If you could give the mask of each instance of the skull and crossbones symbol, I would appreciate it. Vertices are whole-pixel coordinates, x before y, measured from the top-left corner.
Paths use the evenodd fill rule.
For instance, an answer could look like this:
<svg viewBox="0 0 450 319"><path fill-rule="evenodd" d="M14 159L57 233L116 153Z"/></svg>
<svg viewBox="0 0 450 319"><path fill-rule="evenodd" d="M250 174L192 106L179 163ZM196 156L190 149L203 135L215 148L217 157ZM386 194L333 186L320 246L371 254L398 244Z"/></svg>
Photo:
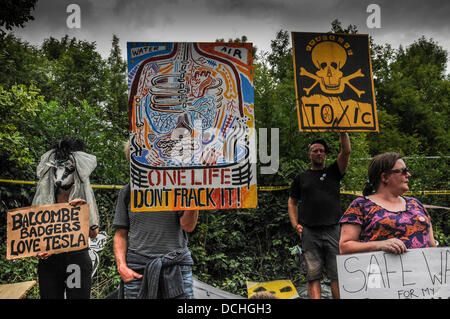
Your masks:
<svg viewBox="0 0 450 319"><path fill-rule="evenodd" d="M319 83L321 91L330 94L335 94L342 93L347 85L360 97L366 91L359 90L352 85L349 81L355 78L364 76L360 69L353 74L343 77L343 73L341 71L347 60L347 54L345 49L337 43L330 41L325 41L316 45L312 50L311 57L314 64L318 70L314 75L301 66L300 70L300 75L309 77L315 80L312 86L304 89L307 95Z"/></svg>

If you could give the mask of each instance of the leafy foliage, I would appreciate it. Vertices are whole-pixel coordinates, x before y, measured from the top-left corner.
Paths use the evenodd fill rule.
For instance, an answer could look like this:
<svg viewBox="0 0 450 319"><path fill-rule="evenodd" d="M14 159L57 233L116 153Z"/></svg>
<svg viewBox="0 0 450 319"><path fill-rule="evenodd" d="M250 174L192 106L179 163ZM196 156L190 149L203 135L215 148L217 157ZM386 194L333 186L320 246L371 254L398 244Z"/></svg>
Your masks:
<svg viewBox="0 0 450 319"><path fill-rule="evenodd" d="M14 27L23 27L26 22L30 20L34 20L34 18L31 14L31 12L34 8L37 0L3 0L0 9L0 31L2 35L6 32L2 29L10 30Z"/></svg>
<svg viewBox="0 0 450 319"><path fill-rule="evenodd" d="M34 159L30 151L31 146L28 142L29 135L27 131L20 128L25 123L32 122L40 106L43 106L43 97L39 95L39 91L33 86L28 88L24 85L14 86L9 91L5 90L0 86L0 111L2 115L0 122L0 156L3 163L16 163L19 168L34 164Z"/></svg>

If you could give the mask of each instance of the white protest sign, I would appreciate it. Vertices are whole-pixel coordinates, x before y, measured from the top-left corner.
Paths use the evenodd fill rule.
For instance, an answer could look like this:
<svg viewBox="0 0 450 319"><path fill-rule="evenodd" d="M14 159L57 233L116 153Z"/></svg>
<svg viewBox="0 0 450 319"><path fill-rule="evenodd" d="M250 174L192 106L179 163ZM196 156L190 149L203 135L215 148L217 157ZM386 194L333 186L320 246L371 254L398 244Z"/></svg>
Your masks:
<svg viewBox="0 0 450 319"><path fill-rule="evenodd" d="M341 299L411 299L450 298L450 247L436 248L410 249L406 253L399 255L387 253L381 251L357 254L341 255L337 256L337 261L340 295Z"/></svg>

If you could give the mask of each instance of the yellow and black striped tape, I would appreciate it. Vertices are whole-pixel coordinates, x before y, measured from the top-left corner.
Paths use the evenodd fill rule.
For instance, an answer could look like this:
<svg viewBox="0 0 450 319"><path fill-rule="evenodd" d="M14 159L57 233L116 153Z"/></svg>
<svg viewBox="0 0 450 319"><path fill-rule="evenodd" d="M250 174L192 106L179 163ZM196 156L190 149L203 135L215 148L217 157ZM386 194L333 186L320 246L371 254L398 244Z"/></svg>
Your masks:
<svg viewBox="0 0 450 319"><path fill-rule="evenodd" d="M23 184L36 185L36 182L34 181L13 180L4 179L0 179L0 182L6 183ZM92 188L103 189L120 189L124 186L122 185L91 185Z"/></svg>
<svg viewBox="0 0 450 319"><path fill-rule="evenodd" d="M450 195L450 190L423 190L421 191L414 191L405 193L405 195ZM258 191L281 191L290 189L290 186L258 186ZM25 184L34 185L37 183L34 181L12 180L4 179L0 179L0 182L4 183ZM92 188L101 189L120 189L124 186L120 185L92 185L91 184ZM350 195L354 195L359 196L362 194L361 191L355 191L341 190L341 194Z"/></svg>

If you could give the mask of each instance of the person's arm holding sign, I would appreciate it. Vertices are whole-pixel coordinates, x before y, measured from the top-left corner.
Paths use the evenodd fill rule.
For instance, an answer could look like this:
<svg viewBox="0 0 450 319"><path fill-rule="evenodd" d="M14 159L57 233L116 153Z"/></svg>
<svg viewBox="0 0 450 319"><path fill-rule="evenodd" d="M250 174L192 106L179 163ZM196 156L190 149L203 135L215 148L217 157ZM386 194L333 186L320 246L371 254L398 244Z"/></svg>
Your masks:
<svg viewBox="0 0 450 319"><path fill-rule="evenodd" d="M340 173L343 175L347 169L349 162L351 151L351 149L350 140L347 132L341 132L340 135L340 141L341 149L339 155L338 153L337 161L337 165L338 163Z"/></svg>
<svg viewBox="0 0 450 319"><path fill-rule="evenodd" d="M340 250L341 254L348 254L372 251L382 251L395 254L402 254L411 248L417 248L436 247L430 216L423 205L416 198L403 196L409 189L408 183L411 175L399 153L389 152L374 156L368 168L368 178L363 188L363 196L359 197L352 202L340 220L341 226Z"/></svg>
<svg viewBox="0 0 450 319"><path fill-rule="evenodd" d="M199 211L198 210L194 210L190 211L191 210L185 210L180 220L180 224L183 230L187 232L192 232L195 228L197 223Z"/></svg>
<svg viewBox="0 0 450 319"><path fill-rule="evenodd" d="M362 242L359 238L361 231L361 226L353 224L343 224L341 229L340 250L341 254L350 254L366 252L373 251L382 251L395 254L400 254L405 253L407 249L404 243L400 239L396 238L391 238L386 240Z"/></svg>

